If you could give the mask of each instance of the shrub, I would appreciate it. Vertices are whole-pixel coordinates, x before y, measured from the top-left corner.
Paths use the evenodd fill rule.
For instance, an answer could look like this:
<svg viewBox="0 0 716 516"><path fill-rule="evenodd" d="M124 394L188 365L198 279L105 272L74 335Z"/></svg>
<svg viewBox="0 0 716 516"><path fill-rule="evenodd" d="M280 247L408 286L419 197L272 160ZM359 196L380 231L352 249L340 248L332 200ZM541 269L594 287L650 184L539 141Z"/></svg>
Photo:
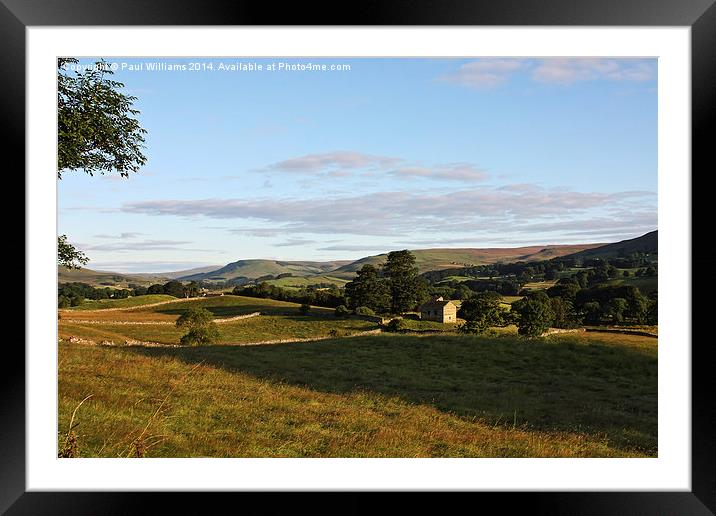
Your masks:
<svg viewBox="0 0 716 516"><path fill-rule="evenodd" d="M180 338L181 345L194 346L210 344L216 341L220 337L218 327L214 321L212 313L205 309L201 308L188 310L181 315L176 322L177 328L188 328L187 333Z"/></svg>
<svg viewBox="0 0 716 516"><path fill-rule="evenodd" d="M70 307L70 299L66 297L61 295L58 299L58 308L66 308Z"/></svg>
<svg viewBox="0 0 716 516"><path fill-rule="evenodd" d="M386 330L390 332L398 332L406 328L406 324L403 320L398 318L395 318L390 320L386 326Z"/></svg>
<svg viewBox="0 0 716 516"><path fill-rule="evenodd" d="M500 304L501 296L495 292L488 291L479 293L462 303L458 316L468 321L459 327L458 331L462 333L481 333L485 332L492 326L505 326L505 311L501 309Z"/></svg>
<svg viewBox="0 0 716 516"><path fill-rule="evenodd" d="M310 311L311 307L309 304L304 303L303 305L302 303L298 309L301 314L305 315Z"/></svg>
<svg viewBox="0 0 716 516"><path fill-rule="evenodd" d="M375 312L371 309L369 307L361 306L360 306L355 309L355 313L358 315L367 316L374 316Z"/></svg>
<svg viewBox="0 0 716 516"><path fill-rule="evenodd" d="M349 315L350 311L347 307L343 305L340 305L335 309L334 314L337 317L345 317Z"/></svg>
<svg viewBox="0 0 716 516"><path fill-rule="evenodd" d="M541 297L537 296L534 298L527 298L513 304L513 309L516 309L518 313L518 334L533 337L539 336L549 328L554 319L554 314L548 297L546 303Z"/></svg>
<svg viewBox="0 0 716 516"><path fill-rule="evenodd" d="M182 345L189 346L197 346L210 344L216 341L220 337L217 325L212 321L209 325L190 329L186 334L181 337L180 342Z"/></svg>

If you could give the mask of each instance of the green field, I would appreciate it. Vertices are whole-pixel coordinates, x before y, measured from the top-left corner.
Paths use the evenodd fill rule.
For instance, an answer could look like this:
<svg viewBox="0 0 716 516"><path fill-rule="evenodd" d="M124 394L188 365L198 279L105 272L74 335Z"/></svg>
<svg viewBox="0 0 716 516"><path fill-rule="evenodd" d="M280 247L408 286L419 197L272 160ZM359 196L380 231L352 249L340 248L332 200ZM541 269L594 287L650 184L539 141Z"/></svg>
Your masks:
<svg viewBox="0 0 716 516"><path fill-rule="evenodd" d="M316 275L314 276L293 276L270 280L266 280L266 283L284 288L300 289L301 288L319 284L333 284L342 288L350 280L327 275Z"/></svg>
<svg viewBox="0 0 716 516"><path fill-rule="evenodd" d="M313 342L246 347L214 346L195 348L110 348L64 343L59 344L59 445L63 445L71 413L83 398L92 395L76 414L78 455L113 457L134 454L138 447L146 457L210 456L215 457L515 457L656 456L656 347L654 339L630 337L590 339L554 338L531 342L511 337L494 338L439 336L427 337L380 335Z"/></svg>
<svg viewBox="0 0 716 516"><path fill-rule="evenodd" d="M96 310L133 307L160 302L178 300L175 297L163 294L148 295L118 299L86 300L80 305L68 308L68 310Z"/></svg>
<svg viewBox="0 0 716 516"><path fill-rule="evenodd" d="M59 322L59 396L58 445L63 448L71 414L83 398L92 395L76 412L77 457L147 456L158 457L618 457L656 456L657 347L655 338L630 335L594 333L529 340L516 337L514 327L503 329L494 337L461 336L451 332L440 335L387 334L354 336L378 326L359 318L337 319L331 309L312 308L308 315L300 315L294 303L230 295L115 311L65 311ZM67 341L72 336L96 342L135 340L177 345L182 332L171 323L189 307L205 307L218 319L260 311L265 315L218 324L222 336L215 345L199 347L101 346ZM410 330L454 329L452 325L406 319ZM317 338L325 340L243 346L247 343Z"/></svg>
<svg viewBox="0 0 716 516"><path fill-rule="evenodd" d="M658 287L658 276L648 277L637 277L631 276L627 278L620 278L608 281L608 284L613 285L628 285L637 287L643 294L647 295L652 292L657 291Z"/></svg>
<svg viewBox="0 0 716 516"><path fill-rule="evenodd" d="M112 341L119 344L127 340L135 340L177 345L183 332L172 324L150 325L149 322L173 322L188 308L204 308L211 312L217 320L258 312L262 314L258 317L232 321L220 325L220 344L238 344L281 339L300 339L329 336L334 329L340 335L347 335L379 328L375 323L355 318L341 319L335 317L333 309L313 307L307 315L300 315L297 304L273 300L229 295L219 297L185 300L173 298L171 303L142 308L138 303L143 296L134 298L137 309L126 312L115 311L94 315L90 318L97 324L86 323L88 316L82 311L67 313L59 320L59 333L61 338L77 337L97 341Z"/></svg>

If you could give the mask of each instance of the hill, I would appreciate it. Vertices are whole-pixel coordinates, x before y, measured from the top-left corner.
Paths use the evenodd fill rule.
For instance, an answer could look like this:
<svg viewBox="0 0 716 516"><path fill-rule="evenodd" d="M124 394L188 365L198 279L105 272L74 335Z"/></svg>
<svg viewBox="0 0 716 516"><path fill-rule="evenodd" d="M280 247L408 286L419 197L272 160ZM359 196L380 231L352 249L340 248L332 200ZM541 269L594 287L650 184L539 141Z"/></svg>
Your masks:
<svg viewBox="0 0 716 516"><path fill-rule="evenodd" d="M74 269L69 269L62 266L58 266L58 281L62 283L77 282L86 283L96 287L104 287L108 286L113 287L126 288L130 283L147 286L153 283L163 283L169 280L158 274L126 274L107 271L98 271L86 268Z"/></svg>
<svg viewBox="0 0 716 516"><path fill-rule="evenodd" d="M547 260L556 257L568 255L600 246L603 244L590 244L533 246L510 248L441 248L417 250L410 251L416 256L416 264L420 273L432 270L438 270L488 264L500 262L533 261ZM387 253L360 259L331 272L331 275L339 277L351 276L365 264L382 265L387 258Z"/></svg>
<svg viewBox="0 0 716 516"><path fill-rule="evenodd" d="M199 274L211 272L222 267L221 265L212 265L208 266L200 267L185 270L153 273L144 273L136 274L136 276L158 278L165 278L169 280Z"/></svg>
<svg viewBox="0 0 716 516"><path fill-rule="evenodd" d="M610 258L629 255L636 252L641 252L649 254L658 254L658 230L655 230L639 237L605 245L585 250L568 255L571 258Z"/></svg>
<svg viewBox="0 0 716 516"><path fill-rule="evenodd" d="M316 262L308 261L283 261L256 259L240 260L230 263L225 266L209 272L188 275L176 278L185 281L223 281L240 278L254 279L269 275L276 276L280 274L291 274L295 276L305 276L320 275L333 270L350 262L346 261Z"/></svg>

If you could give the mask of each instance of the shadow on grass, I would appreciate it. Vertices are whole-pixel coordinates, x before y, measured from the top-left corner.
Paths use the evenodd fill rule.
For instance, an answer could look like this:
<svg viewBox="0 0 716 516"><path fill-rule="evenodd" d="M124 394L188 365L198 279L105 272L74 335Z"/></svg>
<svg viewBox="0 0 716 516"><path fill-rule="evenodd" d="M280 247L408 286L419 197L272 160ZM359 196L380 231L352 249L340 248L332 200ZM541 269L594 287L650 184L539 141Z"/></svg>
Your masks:
<svg viewBox="0 0 716 516"><path fill-rule="evenodd" d="M525 426L539 430L579 432L605 436L615 444L655 455L657 444L657 362L656 353L574 339L524 340L513 337L493 337L380 335L312 342L244 347L238 346L211 346L195 348L135 348L131 351L153 356L174 356L188 363L204 363L270 380L303 386L320 391L340 394L362 390L397 397L409 402L428 405L467 418L478 418L493 424Z"/></svg>

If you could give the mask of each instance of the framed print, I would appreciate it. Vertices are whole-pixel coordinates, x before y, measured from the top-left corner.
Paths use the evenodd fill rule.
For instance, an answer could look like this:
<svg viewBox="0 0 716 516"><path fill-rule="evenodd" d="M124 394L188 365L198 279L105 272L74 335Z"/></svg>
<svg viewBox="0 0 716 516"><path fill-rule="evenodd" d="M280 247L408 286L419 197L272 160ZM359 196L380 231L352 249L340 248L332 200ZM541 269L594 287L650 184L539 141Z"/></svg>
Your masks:
<svg viewBox="0 0 716 516"><path fill-rule="evenodd" d="M244 4L209 7L157 2L139 9L119 5L5 1L2 9L3 62L7 85L3 100L11 149L27 149L18 167L26 169L26 352L8 362L2 453L2 508L9 513L139 511L149 491L468 491L498 498L513 495L537 513L606 514L617 512L711 514L715 505L709 360L692 327L709 305L693 300L691 276L706 266L693 252L695 230L708 216L692 216L694 169L705 168L707 130L712 123L716 9L710 2L614 3L610 9L558 1L536 12L527 1L509 9L481 3L375 5L349 22L311 16L313 9L272 13Z"/></svg>

